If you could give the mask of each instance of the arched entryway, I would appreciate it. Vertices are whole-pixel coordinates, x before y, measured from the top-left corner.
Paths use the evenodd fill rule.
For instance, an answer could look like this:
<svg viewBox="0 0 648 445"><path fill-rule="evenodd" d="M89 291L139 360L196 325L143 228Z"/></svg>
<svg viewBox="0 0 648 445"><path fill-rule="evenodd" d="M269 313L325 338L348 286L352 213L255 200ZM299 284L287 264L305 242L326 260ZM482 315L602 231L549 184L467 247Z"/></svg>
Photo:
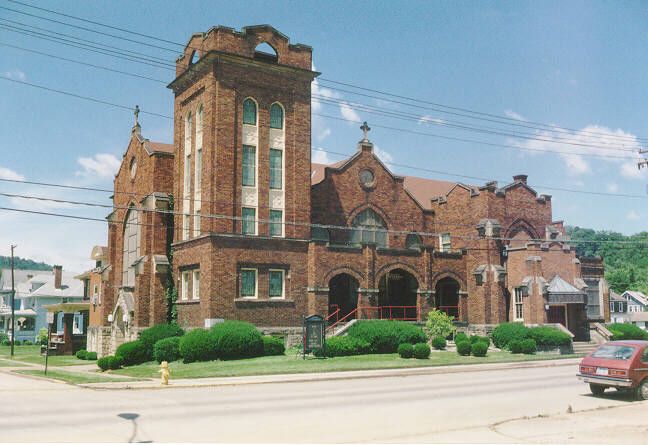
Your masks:
<svg viewBox="0 0 648 445"><path fill-rule="evenodd" d="M436 283L435 291L437 308L449 315L454 316L457 320L459 317L459 295L460 285L454 278L446 277Z"/></svg>
<svg viewBox="0 0 648 445"><path fill-rule="evenodd" d="M329 282L329 306L328 311L332 321L334 322L351 314L357 307L359 283L354 277L346 273L341 273L331 278ZM347 318L355 318L355 313Z"/></svg>
<svg viewBox="0 0 648 445"><path fill-rule="evenodd" d="M403 269L395 269L386 273L380 278L379 283L378 306L381 307L379 317L382 318L412 320L417 320L417 291L419 286L416 278L410 273Z"/></svg>

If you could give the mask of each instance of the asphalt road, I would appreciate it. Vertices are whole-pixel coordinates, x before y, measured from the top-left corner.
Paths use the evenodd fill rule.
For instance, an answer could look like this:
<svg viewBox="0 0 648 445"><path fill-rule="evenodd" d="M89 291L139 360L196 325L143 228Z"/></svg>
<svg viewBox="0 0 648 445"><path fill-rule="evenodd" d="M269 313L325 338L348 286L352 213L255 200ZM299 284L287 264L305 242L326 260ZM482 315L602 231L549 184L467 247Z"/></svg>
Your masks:
<svg viewBox="0 0 648 445"><path fill-rule="evenodd" d="M596 423L601 429L590 442L611 443L644 443L648 435L629 426L628 435L614 433L614 415L631 419L621 411L629 409L646 419L648 404L634 402L628 397L612 391L604 399L590 396L587 386L575 378L575 365L544 368L487 371L299 383L284 383L205 388L171 388L148 390L93 390L0 373L0 442L70 441L83 442L167 441L252 442L519 442L572 442L591 430L592 413L606 413L600 417L610 420L610 430L605 430L605 421ZM561 422L568 410L576 412L568 423L560 423L564 432L552 431L551 422ZM579 431L579 419L587 431ZM629 408L599 409L624 406Z"/></svg>

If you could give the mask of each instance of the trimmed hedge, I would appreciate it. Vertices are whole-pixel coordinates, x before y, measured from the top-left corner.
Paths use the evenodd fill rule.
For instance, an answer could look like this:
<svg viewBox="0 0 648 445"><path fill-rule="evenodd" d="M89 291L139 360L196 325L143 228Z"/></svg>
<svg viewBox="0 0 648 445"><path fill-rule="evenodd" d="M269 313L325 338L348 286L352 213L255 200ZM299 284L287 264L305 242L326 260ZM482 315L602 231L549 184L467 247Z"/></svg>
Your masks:
<svg viewBox="0 0 648 445"><path fill-rule="evenodd" d="M253 325L247 322L230 320L214 325L209 332L215 347L215 353L216 357L224 360L256 357L264 355L264 345L261 332Z"/></svg>
<svg viewBox="0 0 648 445"><path fill-rule="evenodd" d="M143 342L139 339L134 341L128 342L119 345L114 355L122 358L124 366L128 366L137 365L149 361L149 356Z"/></svg>
<svg viewBox="0 0 648 445"><path fill-rule="evenodd" d="M77 359L84 360L86 360L86 358L88 351L84 349L80 349L82 350L77 351L75 355Z"/></svg>
<svg viewBox="0 0 648 445"><path fill-rule="evenodd" d="M464 356L469 356L471 353L471 343L468 341L460 341L460 342L456 344L458 354Z"/></svg>
<svg viewBox="0 0 648 445"><path fill-rule="evenodd" d="M537 346L541 347L552 348L569 345L571 342L571 336L568 334L556 328L548 326L537 326L529 329L526 337L534 340Z"/></svg>
<svg viewBox="0 0 648 445"><path fill-rule="evenodd" d="M171 362L181 359L180 350L180 341L181 337L168 337L157 341L154 346L153 356L155 360L159 363L164 361Z"/></svg>
<svg viewBox="0 0 648 445"><path fill-rule="evenodd" d="M413 352L414 358L419 359L428 359L430 356L431 351L429 345L426 343L418 343L413 346Z"/></svg>
<svg viewBox="0 0 648 445"><path fill-rule="evenodd" d="M154 345L160 340L173 337L180 337L184 335L184 332L182 328L176 324L172 323L173 324L158 324L144 330L140 333L139 339L144 344L149 360L154 359Z"/></svg>
<svg viewBox="0 0 648 445"><path fill-rule="evenodd" d="M614 323L606 326L609 331L613 334L612 340L648 340L648 332L644 331L640 328L630 323Z"/></svg>
<svg viewBox="0 0 648 445"><path fill-rule="evenodd" d="M332 337L326 341L326 357L333 357L348 356L366 354L369 349L369 345L366 341L353 337L348 336Z"/></svg>
<svg viewBox="0 0 648 445"><path fill-rule="evenodd" d="M284 355L285 349L284 340L280 338L271 336L262 336L263 344L263 350L265 356L273 356Z"/></svg>
<svg viewBox="0 0 648 445"><path fill-rule="evenodd" d="M348 332L348 336L363 340L369 344L369 353L392 353L396 352L399 345L403 343L415 344L427 341L426 335L421 328L409 323L401 321L378 320L374 321L358 321L349 328Z"/></svg>
<svg viewBox="0 0 648 445"><path fill-rule="evenodd" d="M106 356L97 360L97 365L102 371L119 369L122 365L122 358L117 356Z"/></svg>
<svg viewBox="0 0 648 445"><path fill-rule="evenodd" d="M497 348L504 349L510 349L509 343L514 340L521 340L527 337L529 330L523 323L515 322L513 323L503 323L499 325L493 330L492 337L493 343Z"/></svg>
<svg viewBox="0 0 648 445"><path fill-rule="evenodd" d="M473 344L477 343L478 342L487 343L485 344L490 345L490 338L486 336L472 335L471 335L469 339L470 343Z"/></svg>
<svg viewBox="0 0 648 445"><path fill-rule="evenodd" d="M432 345L435 349L439 350L443 350L446 349L447 343L446 339L443 337L438 336L432 339Z"/></svg>
<svg viewBox="0 0 648 445"><path fill-rule="evenodd" d="M535 340L528 338L526 339L518 340L514 340L509 343L509 348L512 353L517 354L521 353L528 354L533 354L537 351L537 346Z"/></svg>
<svg viewBox="0 0 648 445"><path fill-rule="evenodd" d="M404 343L399 345L397 351L400 357L403 358L408 359L413 357L414 353L414 347L412 344L408 343Z"/></svg>
<svg viewBox="0 0 648 445"><path fill-rule="evenodd" d="M213 335L209 331L201 328L197 328L190 331L180 338L179 350L184 363L190 363L200 361L208 361L216 358L216 343Z"/></svg>
<svg viewBox="0 0 648 445"><path fill-rule="evenodd" d="M488 344L482 341L478 341L476 342L471 344L471 354L476 357L486 357L489 346Z"/></svg>
<svg viewBox="0 0 648 445"><path fill-rule="evenodd" d="M460 332L456 334L454 338L455 344L464 341L469 341L469 338L466 333L462 332Z"/></svg>
<svg viewBox="0 0 648 445"><path fill-rule="evenodd" d="M85 360L90 360L92 361L97 360L97 353L92 351L89 351L86 353Z"/></svg>

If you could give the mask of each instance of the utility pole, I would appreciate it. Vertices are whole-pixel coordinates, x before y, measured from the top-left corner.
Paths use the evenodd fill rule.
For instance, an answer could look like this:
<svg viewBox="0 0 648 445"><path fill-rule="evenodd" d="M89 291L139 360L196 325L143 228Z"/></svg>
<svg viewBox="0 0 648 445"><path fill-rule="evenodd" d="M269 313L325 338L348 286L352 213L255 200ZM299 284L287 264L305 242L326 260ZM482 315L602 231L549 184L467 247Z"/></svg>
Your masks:
<svg viewBox="0 0 648 445"><path fill-rule="evenodd" d="M11 350L10 354L13 359L14 354L15 334L15 294L14 271L14 249L18 246L14 245L11 245L11 282L12 286L11 303Z"/></svg>
<svg viewBox="0 0 648 445"><path fill-rule="evenodd" d="M645 167L648 168L648 158L647 158L638 162L638 167L641 171L641 168ZM646 150L641 150L640 148L639 153L640 154L646 154L648 153L648 149Z"/></svg>

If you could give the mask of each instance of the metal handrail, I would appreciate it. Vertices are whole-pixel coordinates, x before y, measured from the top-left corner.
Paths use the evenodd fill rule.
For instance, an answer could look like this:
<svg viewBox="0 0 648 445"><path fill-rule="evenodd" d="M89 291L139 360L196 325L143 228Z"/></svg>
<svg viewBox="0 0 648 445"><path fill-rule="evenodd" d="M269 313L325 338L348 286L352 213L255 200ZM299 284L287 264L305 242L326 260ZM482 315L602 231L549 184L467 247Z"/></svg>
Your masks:
<svg viewBox="0 0 648 445"><path fill-rule="evenodd" d="M359 308L356 308L343 317L339 319L334 323L330 325L326 328L326 331L332 330L335 326L339 325L340 323L344 321L351 316L356 314Z"/></svg>

